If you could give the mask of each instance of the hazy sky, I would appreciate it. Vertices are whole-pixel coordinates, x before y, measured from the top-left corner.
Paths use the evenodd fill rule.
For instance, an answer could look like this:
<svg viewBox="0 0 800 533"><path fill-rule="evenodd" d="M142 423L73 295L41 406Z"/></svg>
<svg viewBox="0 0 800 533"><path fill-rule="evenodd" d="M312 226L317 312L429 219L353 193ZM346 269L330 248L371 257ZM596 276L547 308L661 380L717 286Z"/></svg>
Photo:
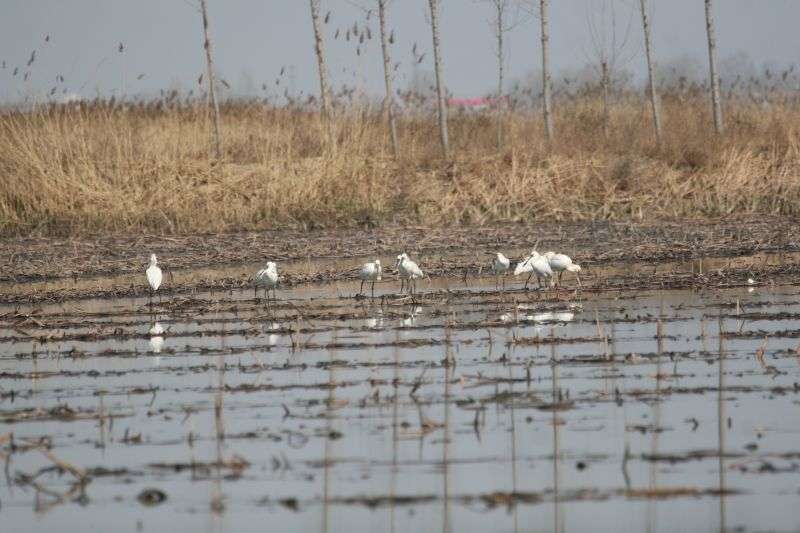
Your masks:
<svg viewBox="0 0 800 533"><path fill-rule="evenodd" d="M0 16L0 60L6 64L0 71L0 99L11 102L27 95L47 95L53 87L86 96L153 93L164 88L193 89L204 68L201 20L197 0L3 0ZM272 93L283 92L284 85L307 93L319 91L308 0L208 0L217 69L236 91L260 93L263 82ZM782 65L793 63L800 57L800 0L716 0L715 9L720 57L744 50L759 65L766 62ZM493 35L488 23L493 14L489 3L473 0L442 0L442 35L446 87L459 97L485 94L495 86L496 61ZM377 0L321 0L323 14L331 10L331 21L324 27L331 76L334 84L348 83L376 94L383 88L377 16L367 20L356 4L373 6ZM651 0L655 55L661 61L687 54L706 64L704 0ZM587 29L589 16L598 21L600 0L551 0L552 63L555 69L578 67L586 63L592 49ZM415 41L425 57L418 70L433 69L426 0L394 0L389 7L389 26L395 29L394 60L401 62L396 84L403 88L411 76L411 48ZM540 65L538 20L526 15L507 38L509 80L520 79ZM634 11L626 68L641 73L641 27L638 11ZM360 57L356 55L356 43L344 41L344 30L356 23L370 26L374 38L366 43ZM638 9L638 0L608 0L614 4L619 21L618 33L623 33L632 9ZM283 65L288 68L280 87L274 84ZM26 66L33 50L37 50L34 63ZM337 27L342 34L337 41L332 39Z"/></svg>

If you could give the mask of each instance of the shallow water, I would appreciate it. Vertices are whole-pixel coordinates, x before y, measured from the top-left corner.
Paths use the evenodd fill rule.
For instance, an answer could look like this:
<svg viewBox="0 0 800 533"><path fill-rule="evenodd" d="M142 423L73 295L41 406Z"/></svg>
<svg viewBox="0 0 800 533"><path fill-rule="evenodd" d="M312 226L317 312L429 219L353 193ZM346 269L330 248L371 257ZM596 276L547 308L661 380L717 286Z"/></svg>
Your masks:
<svg viewBox="0 0 800 533"><path fill-rule="evenodd" d="M387 294L394 286L382 283L375 300L351 298L359 284L343 283L279 291L279 301L268 307L249 290L164 297L151 307L146 299L68 301L55 305L0 308L0 436L13 431L15 444L0 442L7 466L0 487L0 518L12 531L83 530L88 523L98 530L256 530L267 524L278 530L557 531L796 530L800 444L800 290L792 285L718 291L586 292L579 298L541 299L534 293L494 291L494 280L470 281L469 289L452 279L420 282L421 296L414 301ZM165 502L146 506L136 497L151 487L164 492ZM76 473L52 467L56 463L73 465Z"/></svg>

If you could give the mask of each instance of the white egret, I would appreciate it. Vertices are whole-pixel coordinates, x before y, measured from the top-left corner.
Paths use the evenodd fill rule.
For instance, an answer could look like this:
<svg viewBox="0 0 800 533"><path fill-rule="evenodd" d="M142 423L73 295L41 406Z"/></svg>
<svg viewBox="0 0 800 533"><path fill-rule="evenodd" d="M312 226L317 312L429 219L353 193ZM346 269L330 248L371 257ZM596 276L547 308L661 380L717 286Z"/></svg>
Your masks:
<svg viewBox="0 0 800 533"><path fill-rule="evenodd" d="M278 274L276 262L268 261L263 269L258 271L255 276L255 287L256 295L259 286L263 287L265 292L265 298L267 298L267 303L269 303L269 290L272 289L274 298L276 298L275 292L278 281Z"/></svg>
<svg viewBox="0 0 800 533"><path fill-rule="evenodd" d="M162 271L158 265L156 254L152 253L150 257L149 265L146 271L146 276L150 289L150 299L152 305L152 297L154 292L157 291L161 284L163 276Z"/></svg>
<svg viewBox="0 0 800 533"><path fill-rule="evenodd" d="M558 285L560 288L562 275L566 271L575 273L579 287L581 284L578 274L581 270L580 265L574 263L570 257L564 254L558 254L549 250L543 255L546 257L553 272L558 272Z"/></svg>
<svg viewBox="0 0 800 533"><path fill-rule="evenodd" d="M381 264L379 259L375 259L375 261L363 264L359 272L359 277L361 280L361 285L359 294L363 294L364 282L371 282L371 294L374 299L374 290L375 282L381 280L382 272Z"/></svg>
<svg viewBox="0 0 800 533"><path fill-rule="evenodd" d="M415 280L423 277L424 276L423 272L416 263L410 260L409 256L405 253L402 253L397 256L396 269L401 279L401 294L403 289L403 281L408 280L409 293L413 295L415 284Z"/></svg>
<svg viewBox="0 0 800 533"><path fill-rule="evenodd" d="M526 288L532 276L536 275L539 288L543 287L540 281L550 279L553 275L553 271L546 257L541 255L534 249L528 257L518 263L514 272L515 276L525 273L530 273L523 288Z"/></svg>
<svg viewBox="0 0 800 533"><path fill-rule="evenodd" d="M503 290L505 287L505 276L510 268L510 261L502 252L498 252L495 254L493 254L495 257L492 263L492 270L495 275L496 279L496 289L498 284L497 282L498 278L502 276L503 282Z"/></svg>

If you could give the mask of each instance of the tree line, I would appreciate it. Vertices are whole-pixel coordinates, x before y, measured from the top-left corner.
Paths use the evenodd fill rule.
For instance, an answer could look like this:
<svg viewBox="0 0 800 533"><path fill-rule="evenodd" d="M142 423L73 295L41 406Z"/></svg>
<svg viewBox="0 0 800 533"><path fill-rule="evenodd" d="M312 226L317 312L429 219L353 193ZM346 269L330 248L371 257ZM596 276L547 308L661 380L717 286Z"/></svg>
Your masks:
<svg viewBox="0 0 800 533"><path fill-rule="evenodd" d="M492 5L494 14L492 25L496 40L497 70L497 96L496 107L498 149L503 145L502 106L500 102L504 92L504 36L514 25L508 15L514 9L524 9L539 20L541 51L541 98L543 129L548 143L552 143L558 133L553 120L552 71L550 60L550 33L549 16L550 0L481 0ZM364 0L359 4L352 2L370 15L374 12L378 16L385 91L383 110L395 158L401 154L397 133L395 101L393 86L393 68L390 46L393 36L387 30L391 0ZM450 157L446 85L443 75L443 44L440 30L441 0L427 0L433 50L437 120L442 156L446 159ZM660 145L662 141L661 115L656 80L656 56L652 39L652 21L648 0L639 0L639 13L641 20L647 75L646 91L651 111L655 143ZM322 26L330 16L330 12L322 16L321 0L309 0L309 12L312 26L319 81L321 115L323 120L329 123L333 120L331 109L331 93ZM704 1L708 57L709 79L708 88L714 129L717 134L724 133L724 127L717 56L713 0ZM206 61L209 102L213 110L214 154L219 158L222 152L219 105L215 91L215 77L206 0L200 0ZM613 39L609 48L603 39L603 47L594 42L600 66L604 106L604 132L608 125L608 93L613 64L622 48ZM616 20L612 29L616 33Z"/></svg>

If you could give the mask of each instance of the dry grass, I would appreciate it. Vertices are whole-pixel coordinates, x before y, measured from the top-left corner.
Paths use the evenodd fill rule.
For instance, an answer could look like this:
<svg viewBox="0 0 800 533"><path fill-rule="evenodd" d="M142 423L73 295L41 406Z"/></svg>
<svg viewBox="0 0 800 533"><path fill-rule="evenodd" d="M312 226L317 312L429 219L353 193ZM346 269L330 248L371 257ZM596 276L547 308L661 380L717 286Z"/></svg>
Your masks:
<svg viewBox="0 0 800 533"><path fill-rule="evenodd" d="M449 163L440 160L434 119L405 117L399 124L403 158L394 162L379 113L346 111L336 117L335 142L327 142L318 115L299 109L278 109L243 103L223 106L224 160L210 160L210 124L203 106L162 103L146 106L95 104L43 107L27 112L7 111L0 114L0 232L7 234L62 234L148 232L198 232L290 226L311 227L374 225L390 223L437 224L604 219L650 219L681 217L713 217L731 214L800 214L799 110L795 104L777 104L768 109L743 102L727 105L727 134L717 139L711 129L706 98L700 96L679 102L666 96L663 103L665 143L659 150L654 145L647 106L631 96L614 106L609 137L603 138L600 102L588 96L561 102L556 115L557 139L551 150L544 144L539 114L526 112L507 117L507 146L498 154L492 116L451 116L451 135L455 156Z"/></svg>

